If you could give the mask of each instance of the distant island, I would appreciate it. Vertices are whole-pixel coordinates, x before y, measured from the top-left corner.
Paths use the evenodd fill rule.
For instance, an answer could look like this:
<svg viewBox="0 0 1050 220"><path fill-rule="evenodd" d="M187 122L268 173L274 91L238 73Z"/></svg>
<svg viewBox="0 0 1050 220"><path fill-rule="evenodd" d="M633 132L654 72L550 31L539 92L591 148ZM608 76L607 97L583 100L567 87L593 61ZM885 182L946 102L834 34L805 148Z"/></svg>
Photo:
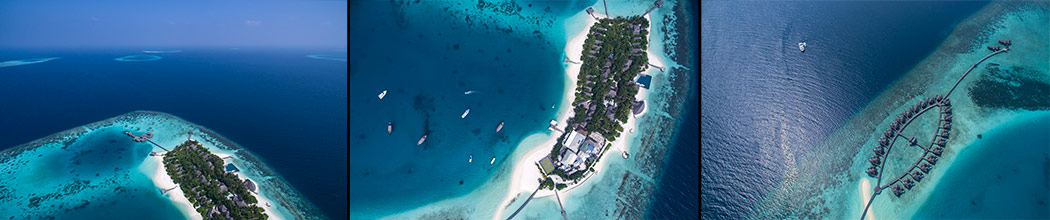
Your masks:
<svg viewBox="0 0 1050 220"><path fill-rule="evenodd" d="M186 196L200 214L206 219L268 219L263 208L256 206L257 200L248 192L255 190L256 186L249 178L241 182L236 175L225 171L222 159L211 153L194 140L188 140L165 154L163 160L166 171L175 183L184 191Z"/></svg>

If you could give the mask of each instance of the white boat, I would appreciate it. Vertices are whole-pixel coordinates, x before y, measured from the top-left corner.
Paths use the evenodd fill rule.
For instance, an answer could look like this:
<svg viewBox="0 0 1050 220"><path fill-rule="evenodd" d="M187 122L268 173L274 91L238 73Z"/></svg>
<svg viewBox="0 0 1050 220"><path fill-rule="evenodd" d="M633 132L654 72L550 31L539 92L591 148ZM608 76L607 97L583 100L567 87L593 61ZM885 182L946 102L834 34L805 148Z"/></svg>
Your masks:
<svg viewBox="0 0 1050 220"><path fill-rule="evenodd" d="M552 105L551 107L552 109L555 108L555 105Z"/></svg>
<svg viewBox="0 0 1050 220"><path fill-rule="evenodd" d="M492 163L493 165L496 158L494 156L490 162L490 166Z"/></svg>
<svg viewBox="0 0 1050 220"><path fill-rule="evenodd" d="M504 125L504 123L502 120L501 122L496 129L497 134L503 127Z"/></svg>
<svg viewBox="0 0 1050 220"><path fill-rule="evenodd" d="M427 136L428 135L424 135L417 143L417 146L420 145L426 140Z"/></svg>
<svg viewBox="0 0 1050 220"><path fill-rule="evenodd" d="M465 118L469 113L470 111L469 107L461 116L461 118Z"/></svg>
<svg viewBox="0 0 1050 220"><path fill-rule="evenodd" d="M392 122L388 122L388 128L387 126L388 134L388 135L392 133Z"/></svg>
<svg viewBox="0 0 1050 220"><path fill-rule="evenodd" d="M799 48L802 53L803 51L804 53L806 44L805 42L802 42L798 43Z"/></svg>
<svg viewBox="0 0 1050 220"><path fill-rule="evenodd" d="M385 96L387 94L387 90L383 90L378 96L381 101Z"/></svg>
<svg viewBox="0 0 1050 220"><path fill-rule="evenodd" d="M472 163L472 155L470 155L468 161L468 163Z"/></svg>
<svg viewBox="0 0 1050 220"><path fill-rule="evenodd" d="M477 91L469 90L471 91L467 91L463 94L467 94L468 95L476 92Z"/></svg>

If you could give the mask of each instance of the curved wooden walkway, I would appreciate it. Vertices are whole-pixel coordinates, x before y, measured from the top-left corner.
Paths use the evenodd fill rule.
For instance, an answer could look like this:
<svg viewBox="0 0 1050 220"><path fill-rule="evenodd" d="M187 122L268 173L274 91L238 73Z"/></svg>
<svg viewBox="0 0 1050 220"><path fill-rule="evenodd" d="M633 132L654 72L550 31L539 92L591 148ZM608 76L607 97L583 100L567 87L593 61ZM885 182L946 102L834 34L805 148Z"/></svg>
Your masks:
<svg viewBox="0 0 1050 220"><path fill-rule="evenodd" d="M873 194L865 206L864 210L861 215L861 220L865 218L870 207L875 197L881 193L882 189L888 188L892 185L896 183L909 174L907 171L899 177L885 185L881 185L881 178L884 173L884 167L886 163L882 162L879 166L879 172ZM910 118L901 127L894 131L894 135L887 146L886 152L883 155L888 155L893 146L894 143L897 137L904 136L899 132L904 130L915 118L932 108L942 106L939 102L938 104L929 106L920 111ZM992 56L1000 53L1008 51L1008 47L990 53L972 65L957 81L944 96L946 100L950 94L975 67ZM924 149L924 153L919 159L909 170L909 172L917 167L925 158L931 152L929 148L921 147ZM935 131L930 147L932 147L934 141L936 141L937 136ZM937 132L939 132L942 128L938 127Z"/></svg>

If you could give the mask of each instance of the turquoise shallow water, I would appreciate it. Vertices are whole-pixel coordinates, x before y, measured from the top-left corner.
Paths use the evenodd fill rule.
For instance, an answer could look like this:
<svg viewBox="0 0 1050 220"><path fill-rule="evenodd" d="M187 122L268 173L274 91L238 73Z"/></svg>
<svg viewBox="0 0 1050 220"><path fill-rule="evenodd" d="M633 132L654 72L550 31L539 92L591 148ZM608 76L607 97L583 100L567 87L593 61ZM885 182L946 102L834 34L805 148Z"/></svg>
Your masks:
<svg viewBox="0 0 1050 220"><path fill-rule="evenodd" d="M350 211L352 219L487 219L492 217L506 194L512 165L530 161L515 161L526 152L546 140L548 124L569 101L561 99L565 88L563 59L566 40L583 28L586 7L602 5L601 1L582 1L450 2L360 2L351 5L351 52L349 61L351 82L350 159ZM608 175L592 179L569 195L561 194L570 219L590 219L617 216L624 218L642 218L655 187L658 174L674 132L666 132L679 125L677 118L682 114L693 73L682 69L667 58L675 49L674 1L665 1L665 5L651 13L654 21L650 46L665 61L666 73L652 72L647 114L639 119L641 124L629 144L633 160L625 161L617 155L608 156ZM528 219L561 218L553 196L532 200L517 218ZM654 1L609 1L609 10L615 15L641 15ZM518 194L499 217L507 217L523 203L528 194ZM387 121L394 121L393 134L386 134L384 129ZM426 143L421 146L414 145L422 134L429 134ZM500 121L507 121L500 134L493 131ZM459 117L468 106L472 112L464 119ZM376 96L384 89L389 91L382 101ZM466 161L471 153L474 157L473 164ZM589 208L596 205L606 206L601 209ZM486 163L494 156L495 164ZM399 44L395 48L383 43ZM469 89L478 92L465 95Z"/></svg>
<svg viewBox="0 0 1050 220"><path fill-rule="evenodd" d="M156 134L152 140L163 146L172 146L185 140L187 131L195 131L193 138L199 141L212 152L234 155L234 158L223 160L240 168L239 175L254 180L259 188L259 194L269 199L278 215L287 219L325 219L319 210L281 177L262 162L259 157L236 144L205 128L162 113L138 111L126 114L58 133L0 152L0 205L0 216L12 219L29 219L53 216L57 219L187 219L184 215L154 183L150 178L156 164L144 163L150 152L161 152L160 148L145 142L134 142L122 132L131 130L138 134L148 131Z"/></svg>
<svg viewBox="0 0 1050 220"><path fill-rule="evenodd" d="M36 218L46 216L54 216L59 219L99 219L117 217L133 219L138 218L161 219L185 219L182 213L178 211L154 185L147 175L136 169L147 156L151 149L152 145L128 141L121 128L105 127L81 135L77 138L67 137L64 141L50 143L40 147L20 152L14 151L5 151L0 157L0 204L0 217L10 216L16 219Z"/></svg>

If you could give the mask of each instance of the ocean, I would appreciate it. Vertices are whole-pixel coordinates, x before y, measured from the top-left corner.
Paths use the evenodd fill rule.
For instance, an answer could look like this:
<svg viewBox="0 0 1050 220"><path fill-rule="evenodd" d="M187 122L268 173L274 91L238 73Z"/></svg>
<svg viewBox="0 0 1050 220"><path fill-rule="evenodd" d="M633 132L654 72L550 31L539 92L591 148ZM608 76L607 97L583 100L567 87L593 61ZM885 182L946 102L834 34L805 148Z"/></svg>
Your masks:
<svg viewBox="0 0 1050 220"><path fill-rule="evenodd" d="M204 126L239 144L254 153L331 218L343 218L346 214L346 157L347 67L345 61L313 59L307 55L324 55L346 57L345 49L189 48L159 48L183 51L178 53L145 54L141 51L158 48L114 48L110 49L32 49L0 51L0 61L58 57L50 61L26 65L0 67L0 116L0 148L10 148L62 131L138 110L165 112ZM122 62L113 59L129 55L155 55L162 58L154 61Z"/></svg>
<svg viewBox="0 0 1050 220"><path fill-rule="evenodd" d="M557 1L473 2L355 2L350 5L350 122L350 218L490 218L505 193L512 167L524 152L519 146L534 146L553 133L546 127L569 102L561 97L566 89L563 58L567 36L581 30L582 11L602 1ZM686 198L696 202L698 193L674 195L673 190L681 189L680 174L691 172L694 179L698 165L695 159L697 144L687 142L689 129L659 134L659 141L646 146L656 150L643 165L623 161L618 155L608 156L610 173L561 197L570 218L595 218L613 213L642 217L644 213L629 213L617 203L619 185L624 173L644 169L648 179L654 179L660 167L686 167L669 170L665 180L646 182L648 191L657 188L668 190L654 197L652 191L631 192L641 205L631 204L630 210L646 210ZM696 77L680 77L677 81L668 78L668 73L659 73L652 80L653 106L645 117L660 122L639 127L639 134L692 126L696 129L698 121L663 120L661 115L688 116L686 108L690 103L698 106L696 99L686 102L697 86ZM552 196L534 199L519 214L520 218L560 218L557 203ZM608 9L614 13L641 14L652 5L653 1L612 1ZM695 202L667 209L655 216L667 216L675 210L688 210L693 214L698 206ZM520 193L501 215L508 216L529 196ZM661 18L673 10L666 6L650 14ZM663 30L653 30L660 33L652 43L663 49ZM586 208L585 204L609 204L608 208L601 210ZM664 164L664 153L672 148L681 153L666 154L672 163ZM636 135L632 153L637 152L641 135ZM393 124L393 134L385 134L388 121ZM494 129L501 121L506 124L498 134ZM682 139L678 145L672 147L672 136ZM695 67L695 61L682 61L682 65ZM428 137L422 145L415 144L424 134ZM459 117L468 107L471 112L464 118ZM388 93L381 101L378 96L385 89ZM666 19L656 19L654 25Z"/></svg>
<svg viewBox="0 0 1050 220"><path fill-rule="evenodd" d="M802 159L819 155L837 153L837 149L854 148L858 146L818 147L860 110L936 49L952 32L956 25L986 4L979 2L741 2L706 1L702 3L701 36L701 91L702 97L701 114L701 189L702 217L706 219L775 218L827 218L828 211L812 204L822 204L824 199L815 196L821 188L802 186L795 198L780 197L776 192L799 176L814 175L803 171L826 173L839 171L814 168L813 162ZM761 208L763 200L772 200L775 195L781 200L805 200L810 202L795 204L777 203L792 209ZM845 179L837 174L833 176L817 175L818 181L835 183ZM807 41L808 47L804 53L799 52L796 42Z"/></svg>

